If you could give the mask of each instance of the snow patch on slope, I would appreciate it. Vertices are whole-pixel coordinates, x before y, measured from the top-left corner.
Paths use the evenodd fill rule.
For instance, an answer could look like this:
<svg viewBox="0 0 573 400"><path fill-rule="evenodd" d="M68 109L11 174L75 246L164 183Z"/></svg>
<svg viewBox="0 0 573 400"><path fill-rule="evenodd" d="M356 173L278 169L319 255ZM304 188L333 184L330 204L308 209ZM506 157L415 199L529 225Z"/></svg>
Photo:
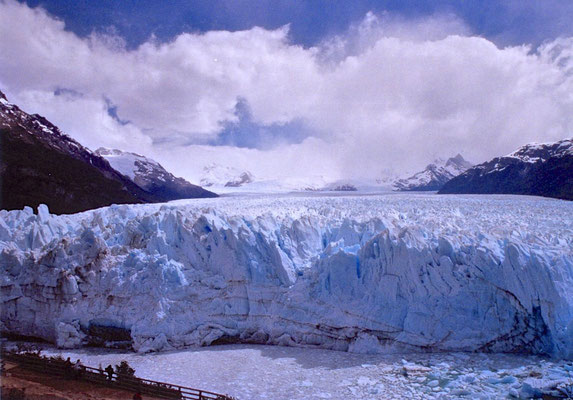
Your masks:
<svg viewBox="0 0 573 400"><path fill-rule="evenodd" d="M103 157L109 162L112 167L123 175L128 177L133 181L135 180L136 176L148 174L152 172L152 167L164 169L155 161L140 155L133 153L112 149L99 148L96 152L99 155Z"/></svg>

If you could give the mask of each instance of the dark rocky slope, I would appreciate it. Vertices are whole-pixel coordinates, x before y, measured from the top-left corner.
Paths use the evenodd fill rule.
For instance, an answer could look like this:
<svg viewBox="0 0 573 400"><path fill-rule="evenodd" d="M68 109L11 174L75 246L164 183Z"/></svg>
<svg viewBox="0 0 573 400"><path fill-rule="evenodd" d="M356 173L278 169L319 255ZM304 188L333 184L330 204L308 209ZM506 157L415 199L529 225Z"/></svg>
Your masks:
<svg viewBox="0 0 573 400"><path fill-rule="evenodd" d="M554 143L542 144L529 144L506 156L494 158L493 160L477 165L446 183L438 193L442 194L460 193L477 194L510 194L533 195L563 199L573 200L573 139L565 139Z"/></svg>
<svg viewBox="0 0 573 400"><path fill-rule="evenodd" d="M25 206L36 208L40 204L46 204L53 213L73 213L113 204L157 202L164 200L159 195L144 190L112 168L108 162L60 131L57 127L41 116L28 114L15 105L8 102L4 94L0 91L0 171L1 187L0 208L5 209L21 209Z"/></svg>

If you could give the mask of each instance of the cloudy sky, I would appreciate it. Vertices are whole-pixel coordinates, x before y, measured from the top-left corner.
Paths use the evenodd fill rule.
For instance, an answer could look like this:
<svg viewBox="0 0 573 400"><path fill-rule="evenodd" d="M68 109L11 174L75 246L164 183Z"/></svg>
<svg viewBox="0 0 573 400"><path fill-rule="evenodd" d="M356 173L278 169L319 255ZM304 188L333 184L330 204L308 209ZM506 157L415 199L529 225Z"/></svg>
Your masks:
<svg viewBox="0 0 573 400"><path fill-rule="evenodd" d="M503 155L530 141L550 141L573 136L573 2L553 0L535 1L511 0L355 0L175 0L171 1L63 0L28 1L0 0L0 89L26 112L42 114L89 148L112 147L151 156L178 175L197 182L204 166L212 163L249 170L262 179L280 178L322 179L369 178L418 170L437 157L447 158L459 152L474 163Z"/></svg>

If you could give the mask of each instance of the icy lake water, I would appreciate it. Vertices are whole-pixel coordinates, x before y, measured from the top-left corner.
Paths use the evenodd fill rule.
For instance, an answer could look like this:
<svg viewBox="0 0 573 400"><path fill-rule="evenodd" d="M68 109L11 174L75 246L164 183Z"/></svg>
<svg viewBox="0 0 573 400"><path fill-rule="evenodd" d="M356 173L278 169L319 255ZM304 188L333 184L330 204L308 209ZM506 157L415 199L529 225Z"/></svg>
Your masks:
<svg viewBox="0 0 573 400"><path fill-rule="evenodd" d="M539 357L497 354L462 353L361 355L327 350L258 345L225 345L169 352L145 354L92 349L62 351L51 348L43 352L48 355L60 354L73 360L81 359L84 364L92 367L105 366L127 360L135 369L138 376L232 395L241 400L256 399L418 399L438 399L461 398L475 399L526 398L540 392L550 393L551 387L562 389L573 384L573 362L553 361Z"/></svg>

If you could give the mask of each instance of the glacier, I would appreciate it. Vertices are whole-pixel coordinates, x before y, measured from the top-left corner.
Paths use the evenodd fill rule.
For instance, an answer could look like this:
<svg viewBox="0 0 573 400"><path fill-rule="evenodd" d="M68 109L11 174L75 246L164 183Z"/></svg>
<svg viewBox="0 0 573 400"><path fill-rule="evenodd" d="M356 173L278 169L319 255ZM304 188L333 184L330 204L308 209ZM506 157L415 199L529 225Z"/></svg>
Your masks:
<svg viewBox="0 0 573 400"><path fill-rule="evenodd" d="M162 204L117 205L70 215L54 215L43 205L37 210L0 211L0 254L2 302L0 325L2 332L43 338L67 349L86 344L94 327L107 326L128 333L134 350L144 352L223 343L254 343L323 348L361 353L379 353L405 350L507 352L549 355L560 358L573 358L573 202L525 196L446 196L390 193L341 195L307 194L240 196L176 201Z"/></svg>

